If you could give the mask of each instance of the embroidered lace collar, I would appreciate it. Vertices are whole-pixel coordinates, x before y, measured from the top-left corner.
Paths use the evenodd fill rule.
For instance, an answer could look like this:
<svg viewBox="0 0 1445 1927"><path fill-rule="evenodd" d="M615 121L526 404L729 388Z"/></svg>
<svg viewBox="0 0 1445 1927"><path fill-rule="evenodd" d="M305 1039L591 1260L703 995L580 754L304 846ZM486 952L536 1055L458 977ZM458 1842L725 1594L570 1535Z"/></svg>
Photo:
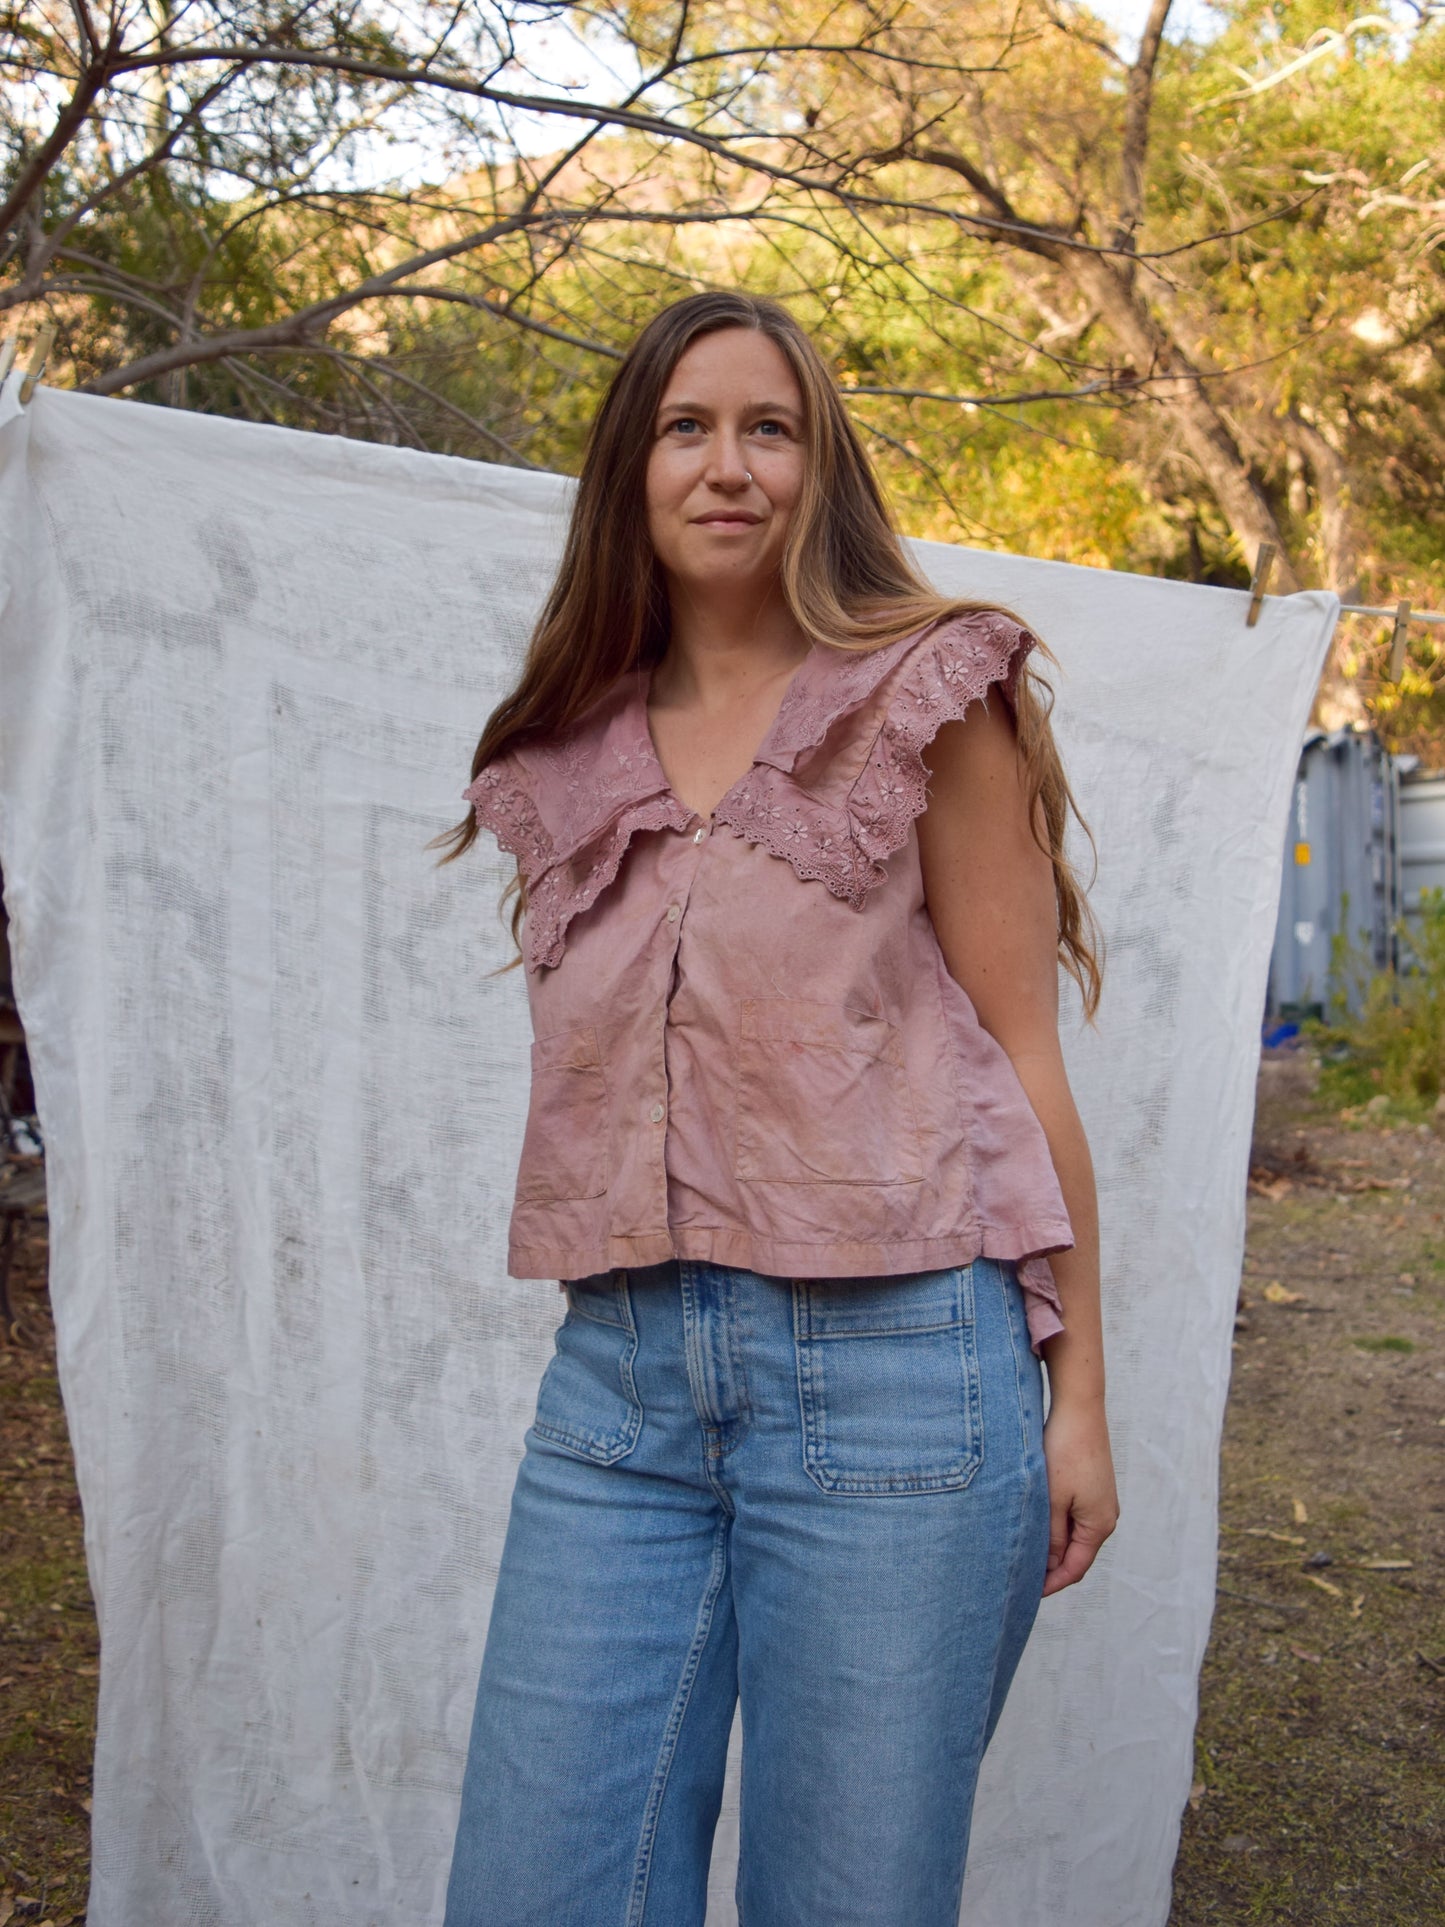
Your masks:
<svg viewBox="0 0 1445 1927"><path fill-rule="evenodd" d="M1019 666L1035 639L1010 619L988 611L947 619L873 651L852 651L815 643L795 673L749 769L717 804L711 821L726 825L856 906L886 877L886 860L902 845L927 799L927 773L920 751L941 727L998 680L1011 700ZM672 791L657 756L646 715L650 667L628 671L558 740L518 745L484 769L465 794L504 848L516 855L529 889L525 952L533 965L560 961L567 924L613 881L632 836L644 829L686 829L702 819ZM873 730L867 762L835 757L830 738L845 718ZM845 788L830 773L841 760L851 772Z"/></svg>

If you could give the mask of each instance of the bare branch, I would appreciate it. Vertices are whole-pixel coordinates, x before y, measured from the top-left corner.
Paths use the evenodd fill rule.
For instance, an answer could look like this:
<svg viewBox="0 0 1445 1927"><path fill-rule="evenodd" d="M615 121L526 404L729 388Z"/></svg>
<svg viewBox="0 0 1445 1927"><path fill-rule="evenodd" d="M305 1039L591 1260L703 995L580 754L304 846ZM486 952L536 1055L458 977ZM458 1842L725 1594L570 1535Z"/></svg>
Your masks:
<svg viewBox="0 0 1445 1927"><path fill-rule="evenodd" d="M50 133L20 170L8 196L0 204L0 234L9 229L26 209L72 141L117 68L112 64L116 57L115 43L111 42L100 48L92 62L82 70L70 97L59 111ZM87 36L91 32L87 18Z"/></svg>
<svg viewBox="0 0 1445 1927"><path fill-rule="evenodd" d="M911 150L913 158L959 175L973 188L979 199L995 210L996 219L981 223L1001 239L1009 239L1026 250L1052 260L1058 259L1058 249L1083 245L1088 252L1099 252L1062 232L1023 219L1016 213L1003 189L981 168L958 150L950 147L934 146Z"/></svg>
<svg viewBox="0 0 1445 1927"><path fill-rule="evenodd" d="M489 228L431 250L380 275L375 275L270 324L177 343L83 384L85 393L111 394L158 377L180 367L220 361L228 357L263 350L318 347L327 328L340 315L370 299L390 292L397 282L422 267L434 265L518 231L535 217L523 214L494 222Z"/></svg>
<svg viewBox="0 0 1445 1927"><path fill-rule="evenodd" d="M440 394L390 363L370 361L335 348L328 347L323 351L328 357L341 361L358 369L370 369L423 396L440 410L456 419L506 454L512 465L542 473L539 465L528 460L511 444L484 423L460 408Z"/></svg>
<svg viewBox="0 0 1445 1927"><path fill-rule="evenodd" d="M227 74L218 79L176 121L164 137L130 166L84 197L43 239L27 258L26 280L41 274L82 220L106 200L113 198L143 176L157 168L172 156L183 136L201 126L205 113L233 82L235 74Z"/></svg>
<svg viewBox="0 0 1445 1927"><path fill-rule="evenodd" d="M605 358L621 361L624 351L603 341L578 335L538 320L521 309L515 299L504 303L465 290L436 285L413 285L407 284L379 291L384 296L435 300L464 306L487 313L516 327Z"/></svg>
<svg viewBox="0 0 1445 1927"><path fill-rule="evenodd" d="M1140 392L1162 378L1118 373L1069 389L1033 390L1001 395L984 393L963 395L918 388L847 383L842 390L844 396L886 396L929 401L972 409L996 409L1047 402L1077 402L1100 394Z"/></svg>

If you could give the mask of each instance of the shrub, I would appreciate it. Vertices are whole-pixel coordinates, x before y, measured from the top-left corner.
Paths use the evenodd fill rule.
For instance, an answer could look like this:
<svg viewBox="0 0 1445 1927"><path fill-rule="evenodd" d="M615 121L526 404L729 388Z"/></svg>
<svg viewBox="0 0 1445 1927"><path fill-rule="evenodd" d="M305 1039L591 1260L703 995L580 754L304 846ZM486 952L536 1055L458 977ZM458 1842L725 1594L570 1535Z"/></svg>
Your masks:
<svg viewBox="0 0 1445 1927"><path fill-rule="evenodd" d="M1418 922L1396 925L1402 970L1379 972L1344 933L1333 938L1326 1021L1308 1020L1302 1028L1318 1045L1321 1060L1320 1097L1343 1109L1384 1097L1390 1107L1415 1117L1433 1109L1445 1088L1445 889L1422 890Z"/></svg>

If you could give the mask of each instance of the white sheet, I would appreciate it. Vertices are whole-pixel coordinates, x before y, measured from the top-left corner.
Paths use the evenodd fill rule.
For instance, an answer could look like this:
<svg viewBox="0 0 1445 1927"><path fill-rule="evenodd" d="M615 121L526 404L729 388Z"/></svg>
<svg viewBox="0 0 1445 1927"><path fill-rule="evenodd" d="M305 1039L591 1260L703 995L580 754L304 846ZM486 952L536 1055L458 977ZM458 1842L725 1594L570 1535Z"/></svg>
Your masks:
<svg viewBox="0 0 1445 1927"><path fill-rule="evenodd" d="M514 1470L561 1301L554 1289L504 1277L505 1228L525 1103L528 1029L521 975L482 980L510 951L494 905L506 871L489 842L439 873L423 842L455 819L480 723L510 682L564 526L562 479L42 389L22 412L13 377L0 404L0 841L18 984L48 1148L54 1305L103 1641L90 1927L421 1927L439 1921L474 1685ZM1066 1053L1099 1168L1121 1527L1087 1584L1046 1604L984 1774L963 1914L976 1927L1161 1927L1190 1768L1196 1680L1213 1604L1217 1446L1227 1381L1257 1040L1294 759L1337 605L1324 593L1272 600L1250 630L1242 594L928 545L921 553L940 586L1008 600L1058 651L1058 737L1101 850L1095 901L1111 946L1098 1032L1067 1018ZM736 1755L715 1848L709 1927L733 1922Z"/></svg>

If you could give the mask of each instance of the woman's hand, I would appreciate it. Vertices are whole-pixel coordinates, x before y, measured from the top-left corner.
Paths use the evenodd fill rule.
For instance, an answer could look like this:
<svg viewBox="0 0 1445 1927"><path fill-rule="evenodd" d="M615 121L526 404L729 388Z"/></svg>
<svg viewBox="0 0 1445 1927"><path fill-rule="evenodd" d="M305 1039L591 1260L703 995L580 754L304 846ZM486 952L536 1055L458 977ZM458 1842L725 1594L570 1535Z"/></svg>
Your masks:
<svg viewBox="0 0 1445 1927"><path fill-rule="evenodd" d="M1051 1407L1043 1433L1050 1502L1050 1544L1043 1598L1080 1581L1117 1523L1119 1508L1107 1426L1102 1400L1074 1401L1058 1399Z"/></svg>

